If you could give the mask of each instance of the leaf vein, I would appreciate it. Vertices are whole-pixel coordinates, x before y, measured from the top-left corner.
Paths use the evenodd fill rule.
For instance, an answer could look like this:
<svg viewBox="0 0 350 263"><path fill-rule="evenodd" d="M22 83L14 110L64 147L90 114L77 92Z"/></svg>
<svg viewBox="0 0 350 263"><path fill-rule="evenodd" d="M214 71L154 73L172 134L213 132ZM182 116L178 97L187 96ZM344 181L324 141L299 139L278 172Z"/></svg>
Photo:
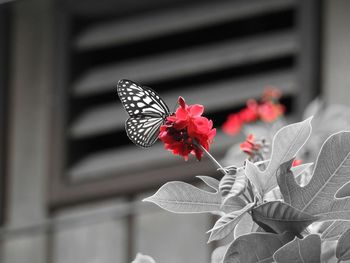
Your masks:
<svg viewBox="0 0 350 263"><path fill-rule="evenodd" d="M329 181L331 181L338 171L342 166L343 163L349 158L350 152L348 152L346 156L345 156L343 160L335 170L333 173L330 172L327 165L326 166L327 170L330 174L329 178L326 180L322 187L321 186L305 206L301 211L305 211L313 201L317 198L319 194L327 185ZM315 171L316 173L316 170Z"/></svg>

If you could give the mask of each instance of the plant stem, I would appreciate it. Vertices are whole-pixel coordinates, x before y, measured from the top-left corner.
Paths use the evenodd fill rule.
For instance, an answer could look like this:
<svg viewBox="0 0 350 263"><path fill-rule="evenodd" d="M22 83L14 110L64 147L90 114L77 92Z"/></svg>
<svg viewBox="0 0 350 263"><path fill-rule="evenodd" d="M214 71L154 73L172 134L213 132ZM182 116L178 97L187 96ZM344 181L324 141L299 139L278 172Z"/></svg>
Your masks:
<svg viewBox="0 0 350 263"><path fill-rule="evenodd" d="M217 160L199 143L196 143L197 146L201 148L202 151L206 153L206 154L209 158L215 165L218 169L219 170L225 175L226 175L225 170Z"/></svg>

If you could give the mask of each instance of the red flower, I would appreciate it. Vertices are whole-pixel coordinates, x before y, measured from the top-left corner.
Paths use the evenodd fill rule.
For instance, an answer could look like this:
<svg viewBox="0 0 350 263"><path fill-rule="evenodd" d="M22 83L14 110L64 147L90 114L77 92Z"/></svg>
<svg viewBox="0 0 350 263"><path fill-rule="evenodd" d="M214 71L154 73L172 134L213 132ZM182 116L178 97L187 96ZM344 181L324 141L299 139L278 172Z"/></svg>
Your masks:
<svg viewBox="0 0 350 263"><path fill-rule="evenodd" d="M203 151L198 146L198 144L202 145L206 150L208 150L216 134L216 128L212 129L213 125L212 121L202 116L201 116L205 108L201 105L196 104L190 106L186 104L183 98L179 96L178 102L179 106L174 115L169 116L165 124L160 127L159 139L165 144L165 149L172 151L175 154L183 156L185 160L188 160L188 156L190 153L195 155L199 161L203 155Z"/></svg>
<svg viewBox="0 0 350 263"><path fill-rule="evenodd" d="M222 128L224 132L230 135L234 135L238 133L241 130L243 123L239 115L240 114L230 114L227 119L225 123L223 124Z"/></svg>
<svg viewBox="0 0 350 263"><path fill-rule="evenodd" d="M242 121L245 122L252 122L257 120L259 116L258 113L258 104L256 100L251 99L247 101L247 107L243 109L239 112L239 115Z"/></svg>
<svg viewBox="0 0 350 263"><path fill-rule="evenodd" d="M237 113L231 114L228 117L226 121L223 125L222 128L224 132L230 135L234 135L238 133L241 129L244 123L247 123L252 122L257 120L259 116L258 113L258 106L259 106L256 100L247 100L247 107L243 109Z"/></svg>
<svg viewBox="0 0 350 263"><path fill-rule="evenodd" d="M250 156L254 155L254 153L255 153L260 149L261 145L255 142L255 139L253 135L251 134L249 134L246 140L242 143L240 145L241 150Z"/></svg>
<svg viewBox="0 0 350 263"><path fill-rule="evenodd" d="M262 98L262 101L277 101L281 98L282 94L281 91L276 88L269 86L270 87L266 87L264 90Z"/></svg>
<svg viewBox="0 0 350 263"><path fill-rule="evenodd" d="M280 104L275 104L270 101L268 101L259 105L258 109L259 115L262 120L266 122L272 122L274 121L284 113L284 106Z"/></svg>
<svg viewBox="0 0 350 263"><path fill-rule="evenodd" d="M292 167L294 167L302 164L302 160L300 159L294 159L293 164L292 162Z"/></svg>
<svg viewBox="0 0 350 263"><path fill-rule="evenodd" d="M246 107L241 110L237 113L230 114L225 122L222 127L224 132L230 135L236 135L240 131L244 124L261 120L269 123L274 121L278 118L284 114L285 109L283 105L278 102L278 101L282 94L279 90L271 87L265 89L262 98L258 101L251 99L246 102Z"/></svg>

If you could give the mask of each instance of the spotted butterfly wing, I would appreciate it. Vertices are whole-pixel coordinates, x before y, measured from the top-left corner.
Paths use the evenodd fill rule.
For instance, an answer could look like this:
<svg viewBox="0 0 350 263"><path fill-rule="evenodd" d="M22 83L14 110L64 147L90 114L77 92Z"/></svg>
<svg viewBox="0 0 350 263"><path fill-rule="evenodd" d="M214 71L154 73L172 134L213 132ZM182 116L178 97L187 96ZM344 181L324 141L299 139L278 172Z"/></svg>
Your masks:
<svg viewBox="0 0 350 263"><path fill-rule="evenodd" d="M137 145L143 147L150 147L155 143L158 137L160 127L170 114L168 107L155 91L148 87L138 85L132 81L123 79L118 82L117 89L118 95L125 109L130 116L125 123L126 132L131 141Z"/></svg>

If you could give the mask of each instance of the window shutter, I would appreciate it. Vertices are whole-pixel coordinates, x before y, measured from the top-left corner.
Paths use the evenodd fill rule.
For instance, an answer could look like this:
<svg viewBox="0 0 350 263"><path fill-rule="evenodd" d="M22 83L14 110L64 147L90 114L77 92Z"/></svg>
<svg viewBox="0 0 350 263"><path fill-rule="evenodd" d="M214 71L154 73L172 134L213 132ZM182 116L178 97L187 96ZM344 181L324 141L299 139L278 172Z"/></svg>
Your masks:
<svg viewBox="0 0 350 263"><path fill-rule="evenodd" d="M93 10L89 13L86 8L78 15L71 14L68 44L71 56L63 66L67 81L64 83L65 95L63 99L68 107L63 120L64 124L62 128L65 142L60 153L66 156L62 161L60 174L65 176L67 185L85 185L85 190L70 195L70 190L66 190L66 194L53 194L53 204L64 200L68 202L75 197L82 199L92 195L101 196L108 194L126 193L155 186L172 179L187 179L199 173L208 173L213 170L211 165L205 161L198 163L193 160L186 163L164 151L161 142L146 150L138 148L129 141L124 130L124 125L127 115L117 97L116 86L119 79L126 78L154 88L166 102L171 110L175 108L179 94L185 98L188 105L197 103L205 105L205 115L213 118L214 124L219 130L211 152L219 158L235 140L220 133L220 127L228 113L243 106L247 99L260 96L265 86L272 85L281 89L291 114L297 114L300 106L298 94L302 71L301 58L304 54L302 50L304 38L308 37L300 29L300 11L303 7L301 1L291 0L237 0L235 1L205 1L169 2L154 9L143 6L139 9L132 7L121 13L105 15ZM92 190L87 185L103 185L100 190ZM71 190L75 187L67 186Z"/></svg>

